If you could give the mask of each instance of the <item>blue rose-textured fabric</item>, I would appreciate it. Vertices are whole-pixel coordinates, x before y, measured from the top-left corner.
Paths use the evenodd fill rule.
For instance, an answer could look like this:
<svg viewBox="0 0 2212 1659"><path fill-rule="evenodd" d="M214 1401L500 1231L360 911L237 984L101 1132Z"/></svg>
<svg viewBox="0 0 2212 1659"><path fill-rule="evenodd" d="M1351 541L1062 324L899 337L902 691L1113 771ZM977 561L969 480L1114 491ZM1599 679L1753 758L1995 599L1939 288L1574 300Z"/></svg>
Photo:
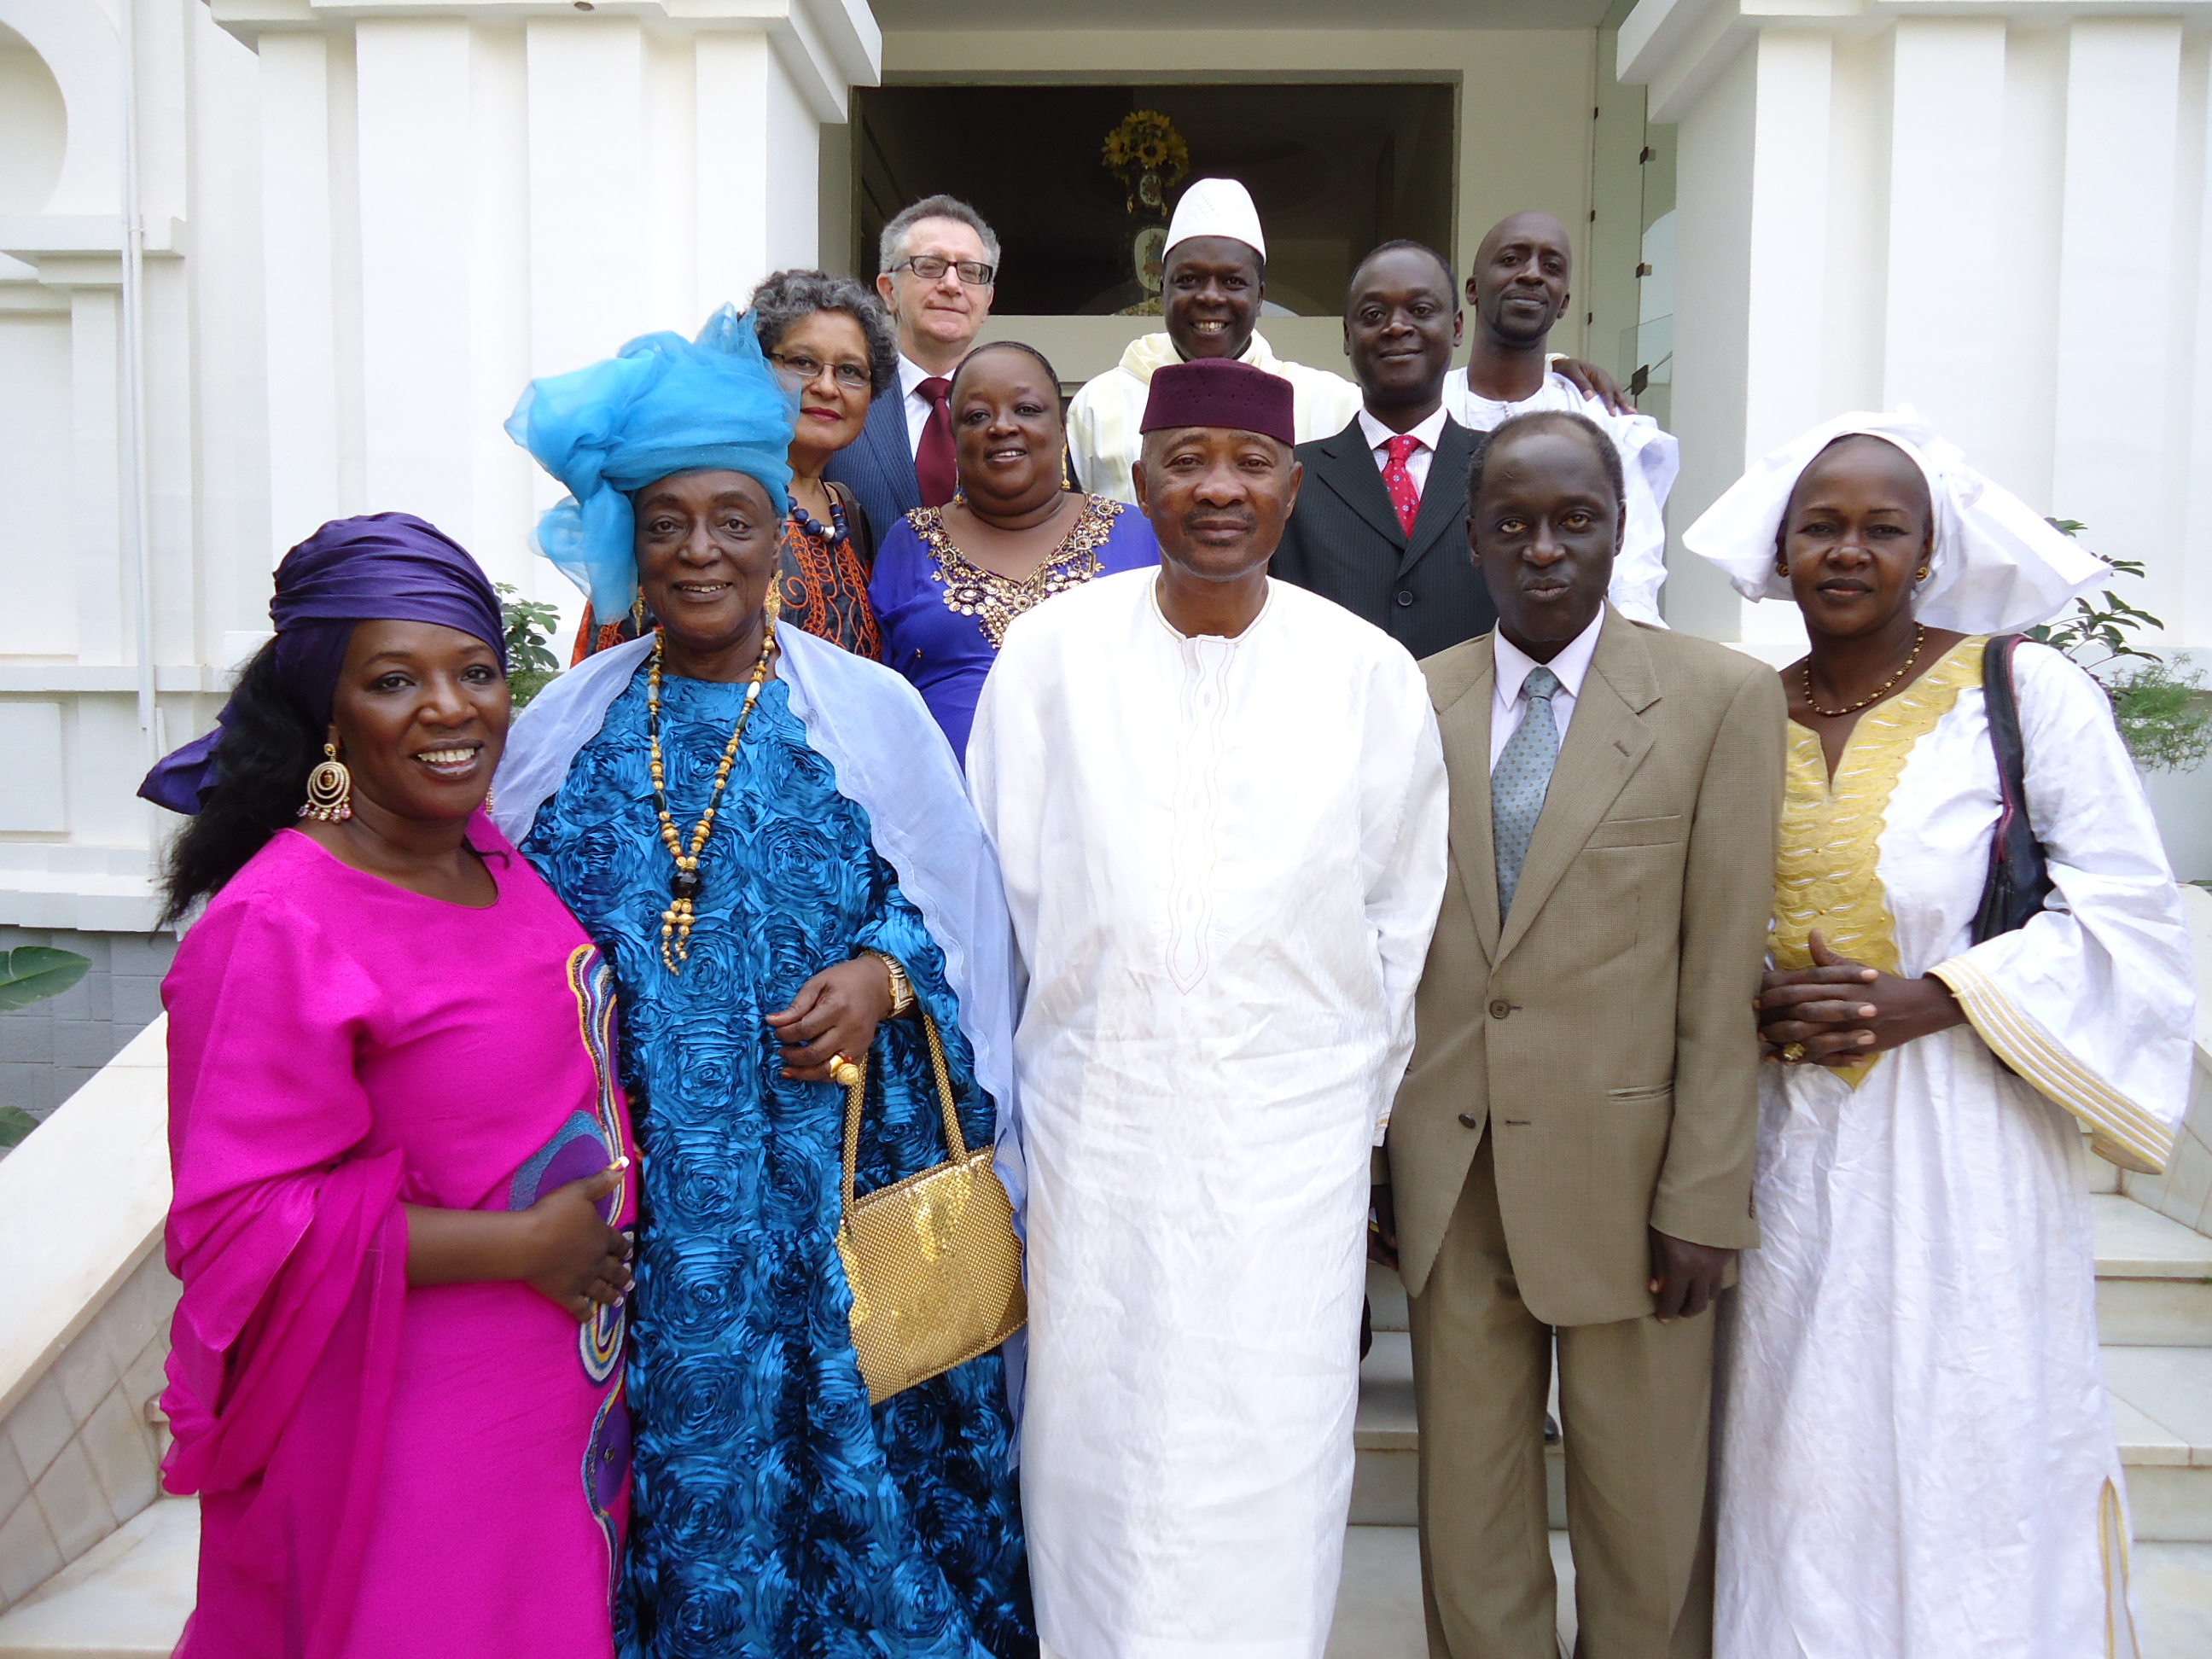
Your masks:
<svg viewBox="0 0 2212 1659"><path fill-rule="evenodd" d="M842 794L775 680L763 689L700 866L706 882L682 974L667 972L658 948L672 863L659 840L647 763L646 682L641 670L538 816L523 848L614 964L620 999L620 1061L642 1152L643 1215L632 1310L629 1395L637 1420L632 1530L617 1620L624 1658L1027 1659L1036 1650L1001 1359L994 1352L871 1408L849 1339L850 1295L833 1242L839 1217L843 1094L830 1085L788 1081L763 1015L783 1007L811 975L874 948L901 961L941 1033L969 1146L989 1144L994 1110L975 1081L939 950L872 845L865 811ZM917 1021L886 1022L872 1049L857 1185L862 1192L919 1171L945 1156L933 1078ZM661 733L670 811L688 843L743 698L744 687L670 678L663 684Z"/></svg>

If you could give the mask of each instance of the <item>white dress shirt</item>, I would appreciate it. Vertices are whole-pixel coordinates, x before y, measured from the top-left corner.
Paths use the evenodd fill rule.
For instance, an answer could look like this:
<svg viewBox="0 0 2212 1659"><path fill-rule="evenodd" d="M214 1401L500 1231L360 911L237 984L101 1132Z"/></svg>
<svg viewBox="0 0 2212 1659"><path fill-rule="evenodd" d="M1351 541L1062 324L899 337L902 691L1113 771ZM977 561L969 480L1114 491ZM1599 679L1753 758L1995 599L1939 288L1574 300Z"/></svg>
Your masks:
<svg viewBox="0 0 2212 1659"><path fill-rule="evenodd" d="M933 372L910 361L902 352L898 359L898 376L906 419L910 455L918 456L920 439L935 405L919 389L923 380L934 377Z"/></svg>
<svg viewBox="0 0 2212 1659"><path fill-rule="evenodd" d="M1442 405L1431 416L1403 434L1418 440L1419 446L1408 455L1405 465L1418 497L1424 494L1434 451L1449 414ZM1388 465L1389 441L1399 435L1363 407L1356 416L1380 471Z"/></svg>
<svg viewBox="0 0 2212 1659"><path fill-rule="evenodd" d="M1550 700L1553 721L1562 746L1606 617L1603 606L1587 628L1547 663L1540 664L1511 643L1501 629L1493 631L1494 674L1490 764L1493 772L1505 746L1530 707L1522 691L1528 674L1540 665L1549 669L1560 683Z"/></svg>

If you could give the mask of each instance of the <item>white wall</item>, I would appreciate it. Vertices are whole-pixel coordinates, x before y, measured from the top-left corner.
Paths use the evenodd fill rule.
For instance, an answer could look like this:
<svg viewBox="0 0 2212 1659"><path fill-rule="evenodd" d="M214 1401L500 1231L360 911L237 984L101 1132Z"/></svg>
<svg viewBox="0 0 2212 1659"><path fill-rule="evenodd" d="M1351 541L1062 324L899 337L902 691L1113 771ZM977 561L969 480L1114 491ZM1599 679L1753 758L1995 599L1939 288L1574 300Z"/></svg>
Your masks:
<svg viewBox="0 0 2212 1659"><path fill-rule="evenodd" d="M1990 3L1964 17L1907 1L1867 17L1766 19L1747 0L1644 0L1622 31L1622 74L1650 86L1653 119L1680 123L1677 425L1686 459L1675 517L1686 524L1749 461L1808 425L1844 409L1915 404L1981 466L2042 511L2086 521L2091 546L2151 567L2139 600L2167 620L2166 644L2212 647L2212 287L2204 278L2207 42L2182 22L2212 23L2212 3L2176 0L2163 16L2084 16L2053 24L2047 7ZM1779 617L1726 614L1717 591L1698 599L1700 617L1729 637L1781 639Z"/></svg>
<svg viewBox="0 0 2212 1659"><path fill-rule="evenodd" d="M574 590L526 550L529 526L556 492L501 428L529 378L578 366L654 327L690 331L774 267L815 258L819 127L843 120L848 88L876 78L880 38L862 0L651 0L592 15L477 0L432 0L356 21L306 0L0 0L0 925L130 931L151 925L150 860L173 820L134 799L149 760L210 721L231 669L265 631L269 572L283 550L328 518L385 508L419 513L468 544L495 577L579 611ZM125 337L124 21L130 23L143 258L143 489L132 465ZM143 514L143 604L134 519Z"/></svg>
<svg viewBox="0 0 2212 1659"><path fill-rule="evenodd" d="M1972 9L1912 0L1816 16L1759 0L1643 0L1621 27L1620 73L1649 88L1651 119L1680 123L1674 418L1684 466L1668 514L1678 535L1751 461L1814 422L1850 409L1917 405L1981 468L2044 514L2081 520L2096 551L2146 563L2148 580L2114 586L2166 624L2146 641L2212 665L2212 215L2206 210L2210 3L2178 0L2136 16L1992 0ZM1667 596L1669 620L1786 661L1803 647L1794 606L1746 603L1677 545ZM2153 793L2182 875L2212 877L2212 770L2156 780Z"/></svg>

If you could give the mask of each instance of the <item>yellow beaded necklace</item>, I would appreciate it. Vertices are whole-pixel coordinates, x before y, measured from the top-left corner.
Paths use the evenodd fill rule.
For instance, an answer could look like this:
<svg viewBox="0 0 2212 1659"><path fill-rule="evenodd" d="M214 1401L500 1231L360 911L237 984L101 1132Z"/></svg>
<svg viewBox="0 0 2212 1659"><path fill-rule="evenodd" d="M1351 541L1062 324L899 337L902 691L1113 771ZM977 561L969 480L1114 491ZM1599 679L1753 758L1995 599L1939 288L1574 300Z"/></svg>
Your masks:
<svg viewBox="0 0 2212 1659"><path fill-rule="evenodd" d="M652 647L647 678L649 766L662 841L676 863L670 884L672 903L663 913L660 948L665 965L672 974L681 974L680 963L688 959L688 938L696 920L695 903L704 886L698 866L748 721L767 677L775 642L775 609L772 605L764 623L762 653L750 678L742 707L720 759L704 811L691 832L688 852L669 811L665 793L665 774L659 732L663 639L657 632Z"/></svg>

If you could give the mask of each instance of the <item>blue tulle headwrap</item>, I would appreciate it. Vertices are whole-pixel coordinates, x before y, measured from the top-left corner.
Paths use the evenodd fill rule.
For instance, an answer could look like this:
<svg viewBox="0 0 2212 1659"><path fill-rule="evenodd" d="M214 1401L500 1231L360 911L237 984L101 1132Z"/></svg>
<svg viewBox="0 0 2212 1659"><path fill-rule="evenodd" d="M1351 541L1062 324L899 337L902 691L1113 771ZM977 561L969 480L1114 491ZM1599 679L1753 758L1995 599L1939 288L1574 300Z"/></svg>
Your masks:
<svg viewBox="0 0 2212 1659"><path fill-rule="evenodd" d="M632 339L615 357L585 368L531 382L506 424L506 431L572 494L540 517L532 546L586 592L595 618L609 621L629 609L636 592L632 494L672 474L704 470L734 470L758 479L779 507L786 501L790 473L787 457L797 414L797 397L782 387L759 347L752 318L726 304L709 319L694 343L665 331Z"/></svg>

